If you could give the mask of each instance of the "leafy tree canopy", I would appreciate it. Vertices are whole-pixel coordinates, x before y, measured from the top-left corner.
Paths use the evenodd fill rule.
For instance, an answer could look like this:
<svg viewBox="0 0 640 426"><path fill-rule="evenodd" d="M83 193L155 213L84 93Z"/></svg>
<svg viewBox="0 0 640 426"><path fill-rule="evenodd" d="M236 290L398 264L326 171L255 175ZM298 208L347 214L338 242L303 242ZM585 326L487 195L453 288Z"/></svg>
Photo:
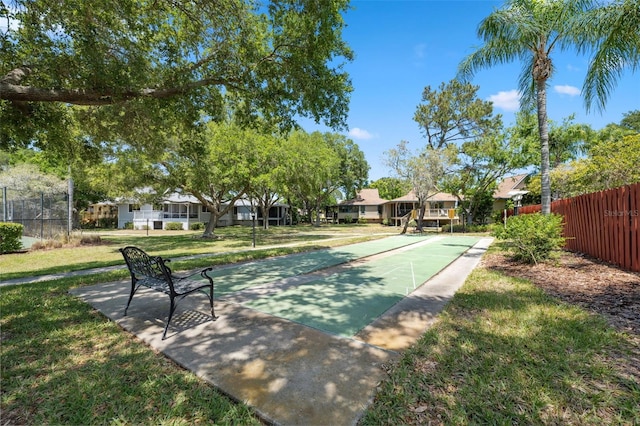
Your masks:
<svg viewBox="0 0 640 426"><path fill-rule="evenodd" d="M360 150L359 146L350 139L343 135L334 133L324 133L323 136L328 145L332 148L340 159L340 170L338 178L338 189L340 189L345 199L350 199L355 198L357 192L364 187L367 181L370 167L365 157L364 153Z"/></svg>
<svg viewBox="0 0 640 426"><path fill-rule="evenodd" d="M372 188L378 189L379 195L382 199L391 200L400 197L404 195L411 189L410 185L406 182L398 178L388 177L384 177L370 183L369 187Z"/></svg>
<svg viewBox="0 0 640 426"><path fill-rule="evenodd" d="M66 181L52 174L47 174L40 171L37 165L31 164L23 163L15 166L5 166L5 168L0 170L0 188L6 188L12 190L21 198L26 198L35 197L43 193L50 195L64 193L68 190L68 185Z"/></svg>
<svg viewBox="0 0 640 426"><path fill-rule="evenodd" d="M52 2L45 0L13 0L0 9L0 135L0 148L34 145L41 148L53 148L68 140L73 126L79 124L88 141L96 145L104 141L133 144L162 145L167 133L182 125L189 126L203 116L212 121L224 116L227 104L232 104L242 122L251 122L257 117L286 129L292 127L296 116L308 117L334 128L344 128L351 83L342 65L352 59L352 52L342 39L343 13L348 7L348 0L324 2L289 0L264 3L251 0L197 0L186 2L166 0L105 0Z"/></svg>
<svg viewBox="0 0 640 426"><path fill-rule="evenodd" d="M500 115L493 117L493 108L491 102L478 99L477 94L479 87L453 79L448 84L442 83L437 90L432 90L429 85L423 90L422 103L417 106L414 118L422 130L429 147L435 149L445 148L453 143L461 142L479 137L502 126Z"/></svg>
<svg viewBox="0 0 640 426"><path fill-rule="evenodd" d="M623 118L620 123L620 126L631 131L638 133L640 133L640 110L635 110L627 113L623 114Z"/></svg>

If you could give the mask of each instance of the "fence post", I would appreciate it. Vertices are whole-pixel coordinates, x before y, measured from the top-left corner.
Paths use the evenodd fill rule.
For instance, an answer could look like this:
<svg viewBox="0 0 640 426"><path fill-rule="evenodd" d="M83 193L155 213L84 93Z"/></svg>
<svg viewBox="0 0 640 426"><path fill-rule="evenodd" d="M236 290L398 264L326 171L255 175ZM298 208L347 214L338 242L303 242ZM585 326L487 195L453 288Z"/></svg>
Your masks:
<svg viewBox="0 0 640 426"><path fill-rule="evenodd" d="M70 237L72 232L73 224L73 206L74 186L73 181L71 177L69 177L68 182L68 236Z"/></svg>
<svg viewBox="0 0 640 426"><path fill-rule="evenodd" d="M41 200L40 209L40 240L44 239L44 194L45 193L41 192L41 197L40 202Z"/></svg>
<svg viewBox="0 0 640 426"><path fill-rule="evenodd" d="M7 187L3 187L3 222L7 222Z"/></svg>

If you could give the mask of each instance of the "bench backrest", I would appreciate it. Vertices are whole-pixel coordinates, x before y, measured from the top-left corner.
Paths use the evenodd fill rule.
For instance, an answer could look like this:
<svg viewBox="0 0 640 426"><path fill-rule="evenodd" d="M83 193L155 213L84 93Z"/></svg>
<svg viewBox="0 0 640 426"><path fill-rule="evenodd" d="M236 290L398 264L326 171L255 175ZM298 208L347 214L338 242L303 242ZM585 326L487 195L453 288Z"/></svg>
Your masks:
<svg viewBox="0 0 640 426"><path fill-rule="evenodd" d="M133 279L143 281L145 280L152 281L155 287L161 284L167 285L165 290L173 290L173 286L171 272L161 257L156 257L150 256L142 250L136 247L130 246L119 249L123 255Z"/></svg>

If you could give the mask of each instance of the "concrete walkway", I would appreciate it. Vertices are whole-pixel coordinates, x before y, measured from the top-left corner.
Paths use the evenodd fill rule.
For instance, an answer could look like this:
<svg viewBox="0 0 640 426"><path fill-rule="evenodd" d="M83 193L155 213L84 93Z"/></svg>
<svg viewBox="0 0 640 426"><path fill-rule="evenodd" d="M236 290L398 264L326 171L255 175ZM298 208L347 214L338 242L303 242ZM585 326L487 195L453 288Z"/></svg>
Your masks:
<svg viewBox="0 0 640 426"><path fill-rule="evenodd" d="M123 307L128 296L129 281L109 283L74 289L73 293L154 348L232 397L253 407L260 416L271 423L285 425L355 425L374 397L376 387L386 376L384 365L399 358L400 352L413 344L425 331L475 267L493 239L485 237L442 271L399 302L352 338L341 337L250 309L230 299L215 302L218 321L212 322L206 311L206 304L195 295L180 302L178 314L172 322L168 339L161 340L167 306L167 296L142 288L132 303L127 317L123 317Z"/></svg>

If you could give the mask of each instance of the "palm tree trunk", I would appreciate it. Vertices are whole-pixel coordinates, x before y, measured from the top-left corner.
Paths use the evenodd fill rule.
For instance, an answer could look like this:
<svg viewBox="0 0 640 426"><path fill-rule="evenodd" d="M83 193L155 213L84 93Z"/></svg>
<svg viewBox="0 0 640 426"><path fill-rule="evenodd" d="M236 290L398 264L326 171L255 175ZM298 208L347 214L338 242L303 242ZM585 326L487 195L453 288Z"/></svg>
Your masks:
<svg viewBox="0 0 640 426"><path fill-rule="evenodd" d="M542 214L550 214L551 210L550 166L549 143L546 94L546 78L537 82L536 86L537 94L537 104L538 124L541 147L541 210Z"/></svg>

